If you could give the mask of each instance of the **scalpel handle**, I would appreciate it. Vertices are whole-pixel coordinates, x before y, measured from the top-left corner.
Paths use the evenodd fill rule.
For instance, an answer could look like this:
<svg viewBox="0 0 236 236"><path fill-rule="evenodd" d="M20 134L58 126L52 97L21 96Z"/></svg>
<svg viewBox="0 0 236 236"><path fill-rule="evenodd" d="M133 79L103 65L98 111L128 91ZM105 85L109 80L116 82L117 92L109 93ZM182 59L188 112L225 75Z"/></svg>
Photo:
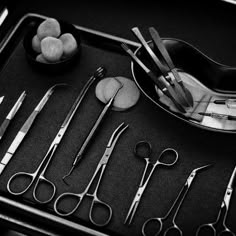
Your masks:
<svg viewBox="0 0 236 236"><path fill-rule="evenodd" d="M0 175L1 175L6 166L11 159L18 147L24 138L25 136L27 134L21 131L19 131L12 143L8 149L6 153L2 159L0 165Z"/></svg>
<svg viewBox="0 0 236 236"><path fill-rule="evenodd" d="M21 129L18 133L10 146L8 150L1 161L0 166L0 174L2 173L8 163L11 159L14 154L21 143L25 136L29 130L39 112L34 110L25 122Z"/></svg>

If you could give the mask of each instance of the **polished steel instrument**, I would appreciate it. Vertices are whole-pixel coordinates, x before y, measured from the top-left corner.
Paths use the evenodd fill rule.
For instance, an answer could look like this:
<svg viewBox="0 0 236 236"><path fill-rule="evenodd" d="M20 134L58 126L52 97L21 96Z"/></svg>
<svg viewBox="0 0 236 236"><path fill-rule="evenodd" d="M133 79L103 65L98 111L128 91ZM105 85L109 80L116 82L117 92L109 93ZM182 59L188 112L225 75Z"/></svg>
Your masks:
<svg viewBox="0 0 236 236"><path fill-rule="evenodd" d="M236 175L236 166L235 166L227 186L225 193L224 198L221 204L220 210L218 214L215 222L201 225L197 230L196 236L203 236L207 235L211 236L225 236L223 235L235 236L236 234L229 229L226 224L226 221L228 212L230 205L230 201L235 187Z"/></svg>
<svg viewBox="0 0 236 236"><path fill-rule="evenodd" d="M1 140L5 132L11 121L14 117L21 106L26 96L25 90L20 96L8 114L3 122L0 127L0 140Z"/></svg>
<svg viewBox="0 0 236 236"><path fill-rule="evenodd" d="M146 163L142 176L138 189L130 207L124 223L127 224L131 224L133 219L141 200L143 194L152 175L157 166L164 166L168 167L172 166L177 162L178 158L178 154L176 150L171 148L167 148L162 151L155 162L153 164L150 160L151 152L152 152L152 148L150 143L146 141L141 141L136 144L136 145L134 149L134 154L138 157L144 159ZM169 162L161 161L170 155L174 156L174 157L173 161ZM150 168L150 172L147 176L147 170L149 170ZM146 149L145 153L141 150Z"/></svg>
<svg viewBox="0 0 236 236"><path fill-rule="evenodd" d="M74 169L82 158L87 148L95 133L98 129L105 116L109 110L111 108L115 98L119 91L123 86L120 82L120 87L117 88L117 89L113 95L104 107L100 114L99 115L95 123L91 129L89 133L86 138L81 147L77 153L72 164L72 166L68 173L63 177L63 181L67 184L68 183L64 180L71 175Z"/></svg>
<svg viewBox="0 0 236 236"><path fill-rule="evenodd" d="M57 84L53 86L48 90L35 108L34 110L25 122L11 144L6 153L2 159L0 165L0 173L1 175L3 171L13 156L17 149L20 145L26 135L30 129L35 119L42 109L47 102L50 97L53 93L55 88L59 86L65 86L65 84Z"/></svg>
<svg viewBox="0 0 236 236"><path fill-rule="evenodd" d="M88 184L83 192L79 193L66 192L61 194L55 201L54 205L54 209L57 214L61 216L68 216L73 214L79 207L83 201L84 197L89 197L93 199L90 206L89 214L89 218L92 223L97 226L103 226L107 225L110 221L112 216L112 208L106 203L99 199L99 197L97 196L99 188L100 187L102 178L110 157L117 142L120 136L129 126L123 123L118 126L111 136L108 143L104 153L98 164L94 173ZM102 218L95 214L100 210L107 212L106 216ZM65 210L61 209L61 205L67 205L69 209ZM71 209L70 204L71 200L74 200L76 203ZM94 190L90 194L91 187L92 185ZM96 178L97 182L94 182Z"/></svg>
<svg viewBox="0 0 236 236"><path fill-rule="evenodd" d="M211 165L206 165L201 167L200 167L193 170L190 174L185 183L174 202L165 216L163 217L158 218L156 217L148 219L143 225L142 228L142 233L144 236L153 235L157 236L158 235L177 235L181 236L183 235L182 231L178 226L175 221L176 218L182 204L198 172L210 166ZM153 228L154 230L151 229Z"/></svg>
<svg viewBox="0 0 236 236"><path fill-rule="evenodd" d="M133 60L136 63L142 68L149 77L167 97L169 97L176 107L181 113L186 113L185 109L180 102L176 100L174 91L169 82L162 76L159 77L154 74L133 52L126 44L122 43L121 46L126 52Z"/></svg>
<svg viewBox="0 0 236 236"><path fill-rule="evenodd" d="M104 77L105 72L105 68L99 67L94 74L87 82L79 94L67 115L59 130L51 144L48 150L40 164L38 166L35 172L31 173L25 172L18 172L11 177L8 182L7 187L10 194L17 195L22 195L35 183L33 191L33 197L36 202L43 204L50 202L53 198L56 192L56 187L54 183L45 177L45 173L52 159L54 154L64 135L75 113L79 107L88 90L96 79ZM17 180L20 181L24 178L30 180L22 187L21 191L16 191L13 187ZM44 195L44 199L42 199L40 193L44 191L48 193Z"/></svg>

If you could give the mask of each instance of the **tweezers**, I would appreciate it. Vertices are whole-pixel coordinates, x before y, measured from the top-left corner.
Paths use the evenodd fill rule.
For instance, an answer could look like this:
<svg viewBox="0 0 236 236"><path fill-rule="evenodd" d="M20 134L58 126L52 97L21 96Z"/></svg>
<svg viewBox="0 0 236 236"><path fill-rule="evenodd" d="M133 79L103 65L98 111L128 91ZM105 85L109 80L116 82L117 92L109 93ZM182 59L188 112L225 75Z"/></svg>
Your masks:
<svg viewBox="0 0 236 236"><path fill-rule="evenodd" d="M20 96L8 114L3 122L0 127L0 140L1 140L5 132L11 121L14 117L21 106L26 96L26 92L24 90Z"/></svg>
<svg viewBox="0 0 236 236"><path fill-rule="evenodd" d="M1 158L0 165L0 176L4 170L18 148L26 135L27 134L36 118L47 102L52 94L53 94L55 88L61 86L63 86L67 85L65 84L60 83L62 84L57 84L53 86L48 90L40 101L34 109L23 125L18 132L7 151L2 159Z"/></svg>
<svg viewBox="0 0 236 236"><path fill-rule="evenodd" d="M183 107L175 98L174 91L172 87L171 89L170 83L162 76L158 77L138 58L126 44L122 43L121 46L126 52L146 73L158 87L166 96L170 98L175 105L178 110L182 113L186 113L185 109Z"/></svg>
<svg viewBox="0 0 236 236"><path fill-rule="evenodd" d="M150 27L149 30L151 36L154 44L155 44L162 56L166 63L166 65L169 67L170 77L171 75L175 86L180 88L179 89L180 93L186 97L187 101L190 106L193 106L193 98L190 92L186 89L180 76L167 50L158 32L154 27Z"/></svg>
<svg viewBox="0 0 236 236"><path fill-rule="evenodd" d="M116 96L120 90L123 86L123 85L121 82L120 85L113 95L104 107L90 131L86 138L81 147L77 153L72 164L72 166L68 173L62 177L63 181L68 185L65 179L71 175L74 169L82 158L83 157L86 150L95 133L98 129L101 123L108 111L111 107L114 101Z"/></svg>
<svg viewBox="0 0 236 236"><path fill-rule="evenodd" d="M180 77L163 43L157 31L153 28L149 28L150 33L153 40L153 41L157 47L166 63L166 64L168 68L167 70L166 68L153 51L146 41L137 27L133 27L132 31L138 40L140 41L144 48L150 56L155 64L159 69L166 80L172 85L173 85L176 90L176 98L181 105L188 107L193 105L193 100L191 94L186 90Z"/></svg>

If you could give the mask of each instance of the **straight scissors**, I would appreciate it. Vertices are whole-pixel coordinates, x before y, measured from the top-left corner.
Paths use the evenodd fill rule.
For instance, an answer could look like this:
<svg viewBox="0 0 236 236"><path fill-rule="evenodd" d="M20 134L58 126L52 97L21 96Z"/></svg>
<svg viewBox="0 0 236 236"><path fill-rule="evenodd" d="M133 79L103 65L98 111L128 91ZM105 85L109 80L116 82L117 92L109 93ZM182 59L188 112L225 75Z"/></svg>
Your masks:
<svg viewBox="0 0 236 236"><path fill-rule="evenodd" d="M165 236L168 235L178 235L182 236L183 235L182 231L177 225L175 222L176 217L183 202L198 171L199 171L206 168L211 165L206 165L201 167L200 167L193 170L190 174L185 183L171 207L165 216L160 218L151 218L149 219L143 224L142 229L142 233L144 236L151 235L156 235L154 236L160 235L160 234ZM147 233L152 231L152 227L153 228L155 229L155 233ZM170 225L169 227L167 226Z"/></svg>
<svg viewBox="0 0 236 236"><path fill-rule="evenodd" d="M225 235L235 236L235 232L234 234L226 225L226 221L227 215L229 208L230 202L235 184L236 169L236 165L232 173L225 192L224 198L222 202L220 210L217 217L216 221L212 223L204 224L198 228L197 232L196 233L197 236L204 235L210 235L217 236L215 235L227 236Z"/></svg>
<svg viewBox="0 0 236 236"><path fill-rule="evenodd" d="M124 223L125 224L131 224L132 221L139 204L142 196L151 177L153 173L157 166L162 165L160 166L165 166L169 167L174 165L177 162L178 158L178 154L176 150L171 148L167 148L163 150L154 163L151 163L150 158L152 150L151 144L149 142L145 141L141 141L136 144L134 149L134 153L136 156L144 159L146 163L140 183L137 191L132 203L130 207ZM172 162L167 162L161 160L165 158L166 158L174 153L174 158ZM150 174L146 176L147 170L151 167Z"/></svg>
<svg viewBox="0 0 236 236"><path fill-rule="evenodd" d="M89 218L92 223L97 226L104 226L108 224L112 216L112 208L106 203L100 200L97 195L98 190L105 170L110 157L117 141L120 135L127 129L128 125L124 125L123 123L117 127L117 128L113 133L108 143L105 151L97 166L97 167L90 181L85 189L82 193L75 193L67 192L60 195L55 201L54 205L54 209L57 214L61 216L68 216L74 213L78 208L81 204L83 200L86 196L93 198L90 207L89 214ZM104 222L98 222L94 216L97 208L98 207L108 213L106 217L104 217ZM74 208L67 210L63 211L59 210L60 204L64 203L70 205L70 201L76 198L76 204ZM89 193L90 188L97 176L97 180L98 178L96 185L94 185L94 191L91 193Z"/></svg>
<svg viewBox="0 0 236 236"><path fill-rule="evenodd" d="M46 154L41 162L37 168L35 172L31 173L25 172L18 172L13 175L9 180L7 184L7 188L9 192L14 195L21 195L25 193L33 184L35 181L35 185L33 191L33 197L36 202L43 204L50 202L54 196L56 192L56 187L54 183L49 180L45 177L45 173L52 158L55 152L67 129L75 113L82 101L85 95L89 88L95 80L96 78L100 78L104 76L104 69L101 67L96 70L93 76L92 75L81 91L71 108L66 117L57 134L51 144ZM12 186L17 186L14 184L19 183L19 187L21 185L20 181L23 179L26 181L23 188L19 191L15 191ZM48 196L43 196L44 199L39 199L43 197L39 193L40 188L42 190L46 190Z"/></svg>

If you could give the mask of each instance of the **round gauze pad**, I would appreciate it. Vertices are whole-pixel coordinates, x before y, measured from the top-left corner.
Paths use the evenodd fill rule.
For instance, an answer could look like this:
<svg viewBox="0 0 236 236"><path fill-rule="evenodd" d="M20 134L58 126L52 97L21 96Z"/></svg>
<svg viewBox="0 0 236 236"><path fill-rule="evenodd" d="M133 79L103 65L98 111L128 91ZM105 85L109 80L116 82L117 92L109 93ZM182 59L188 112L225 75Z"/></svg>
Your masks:
<svg viewBox="0 0 236 236"><path fill-rule="evenodd" d="M61 40L51 37L45 37L41 42L41 47L42 53L45 59L50 62L55 62L59 61L63 53L63 46Z"/></svg>
<svg viewBox="0 0 236 236"><path fill-rule="evenodd" d="M32 40L32 47L35 52L40 53L41 53L41 43L37 35L35 35Z"/></svg>
<svg viewBox="0 0 236 236"><path fill-rule="evenodd" d="M96 87L95 92L96 97L102 102L105 103L107 103L107 101L104 96L104 88L108 82L108 80L109 82L111 78L105 78L101 80L100 80Z"/></svg>
<svg viewBox="0 0 236 236"><path fill-rule="evenodd" d="M72 55L76 52L77 48L77 43L73 35L69 33L64 33L66 34L61 35L59 39L62 41L63 45L63 55L64 57L68 57Z"/></svg>
<svg viewBox="0 0 236 236"><path fill-rule="evenodd" d="M39 39L40 40L41 40L46 37L50 36L52 37L56 37L57 39L61 33L60 25L58 21L57 20L52 18L48 18L40 24L37 30L37 35Z"/></svg>
<svg viewBox="0 0 236 236"><path fill-rule="evenodd" d="M136 104L140 96L140 92L137 87L135 83L131 80L124 77L118 76L120 77L111 78L107 83L104 88L104 97L107 101L113 96L116 91L120 86L122 84L123 86L118 93L115 98L113 105L115 108L122 109L126 109L130 108Z"/></svg>

